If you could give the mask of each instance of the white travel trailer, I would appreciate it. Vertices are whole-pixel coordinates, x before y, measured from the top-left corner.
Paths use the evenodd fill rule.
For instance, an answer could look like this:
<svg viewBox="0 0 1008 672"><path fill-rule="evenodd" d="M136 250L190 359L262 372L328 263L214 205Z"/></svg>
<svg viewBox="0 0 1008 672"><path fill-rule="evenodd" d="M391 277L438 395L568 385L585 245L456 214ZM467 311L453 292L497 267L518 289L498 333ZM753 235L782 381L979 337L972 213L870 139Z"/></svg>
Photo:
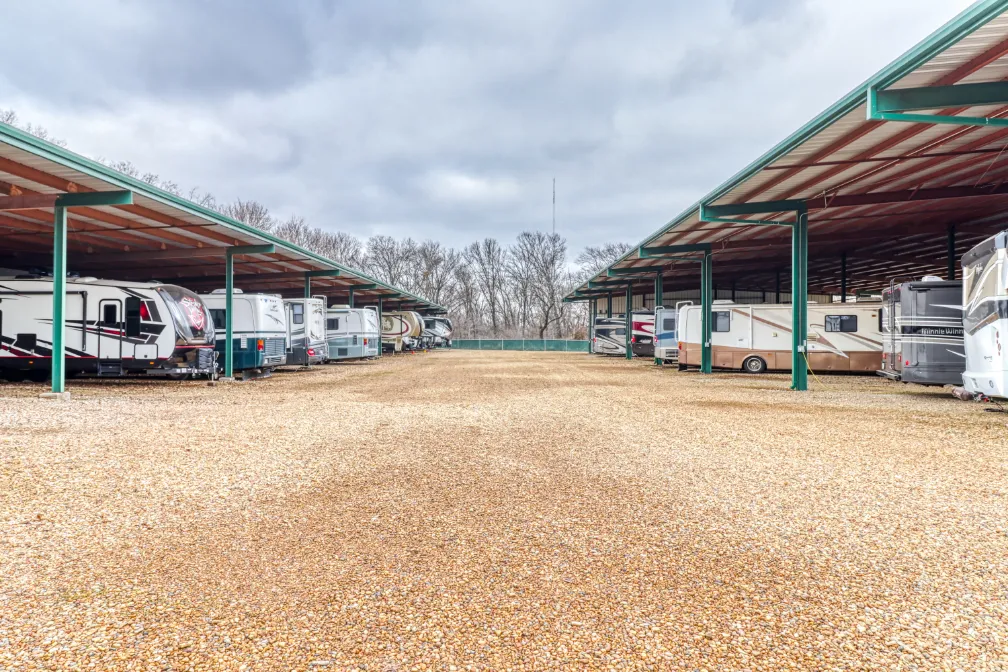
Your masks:
<svg viewBox="0 0 1008 672"><path fill-rule="evenodd" d="M326 327L329 361L377 357L380 353L380 331L377 310L371 307L359 308L352 308L347 305L329 307L327 312Z"/></svg>
<svg viewBox="0 0 1008 672"><path fill-rule="evenodd" d="M257 371L267 372L286 363L286 347L287 329L283 300L277 295L244 293L239 289L233 289L232 314L233 372ZM218 368L223 371L226 352L226 290L220 289L200 297L209 311L215 327Z"/></svg>
<svg viewBox="0 0 1008 672"><path fill-rule="evenodd" d="M198 375L214 376L214 327L204 304L198 295L183 288L168 284L123 282L90 278L68 278L66 284L65 371L71 375L123 376L129 374L142 374L180 378ZM53 340L52 317L53 281L51 277L24 276L0 279L0 375L12 378L44 379L50 375Z"/></svg>
<svg viewBox="0 0 1008 672"><path fill-rule="evenodd" d="M605 317L597 316L594 321L593 352L598 354L626 356L626 322L624 317L617 316L613 317Z"/></svg>
<svg viewBox="0 0 1008 672"><path fill-rule="evenodd" d="M1008 355L1000 338L1008 333L1008 231L1004 231L977 245L962 257L963 279L963 319L966 368L963 377L964 387L970 392L991 397L1008 398Z"/></svg>
<svg viewBox="0 0 1008 672"><path fill-rule="evenodd" d="M329 357L326 336L326 304L324 298L298 298L296 299L284 299L287 328L287 364L304 366L321 363Z"/></svg>
<svg viewBox="0 0 1008 672"><path fill-rule="evenodd" d="M678 302L675 308L658 307L655 312L654 345L654 356L657 361L664 362L677 363L679 355L677 326L679 309L684 305L692 305L691 301Z"/></svg>
<svg viewBox="0 0 1008 672"><path fill-rule="evenodd" d="M766 304L742 305L727 301L714 301L712 308L712 367L739 370L760 374L766 370L791 371L792 313L791 304ZM880 329L880 305L868 303L808 304L808 366L814 372L860 372L873 374L880 369L882 360L882 337ZM682 306L678 316L679 368L701 365L701 305Z"/></svg>
<svg viewBox="0 0 1008 672"><path fill-rule="evenodd" d="M395 352L401 352L404 348L413 349L422 331L422 321L418 319L418 314L411 311L394 311L383 313L381 334L383 348Z"/></svg>

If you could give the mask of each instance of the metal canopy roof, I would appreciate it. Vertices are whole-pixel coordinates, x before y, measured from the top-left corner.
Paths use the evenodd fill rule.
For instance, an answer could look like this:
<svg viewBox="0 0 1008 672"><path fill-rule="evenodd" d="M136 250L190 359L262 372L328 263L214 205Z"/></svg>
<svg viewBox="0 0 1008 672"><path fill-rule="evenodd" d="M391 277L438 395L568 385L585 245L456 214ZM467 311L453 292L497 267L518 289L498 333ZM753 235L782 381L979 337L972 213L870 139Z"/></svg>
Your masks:
<svg viewBox="0 0 1008 672"><path fill-rule="evenodd" d="M444 312L441 306L210 210L4 124L0 126L0 269L52 268L54 209L43 195L118 190L133 191L133 205L74 208L68 218L68 265L72 272L122 280L171 282L203 293L225 286L225 250L232 246L275 244L274 253L237 256L234 260L234 285L246 291L276 292L290 296L303 296L306 272L312 272L312 292L345 301L352 288L356 303L377 302L381 297L388 307L431 312ZM37 199L41 206L33 209L3 210L3 204L17 198L23 203Z"/></svg>
<svg viewBox="0 0 1008 672"><path fill-rule="evenodd" d="M639 244L641 248L703 243L712 244L714 281L720 286L773 290L778 277L790 285L792 227L758 224L775 220L795 220L794 211L737 216L735 221L701 221L701 205L752 204L795 199L807 202L809 222L809 291L840 294L841 266L846 265L848 294L881 288L892 278L947 274L950 229L953 225L956 256L1008 224L1008 128L1001 126L955 125L868 120L867 90L888 90L1008 81L1008 1L982 0L963 13ZM636 248L569 294L567 299L590 298L600 283L612 281L609 270L662 266L666 290L696 288L700 282L697 263L649 257ZM932 109L925 114L991 118L1008 118L1008 105ZM653 287L654 274L643 272L637 289Z"/></svg>

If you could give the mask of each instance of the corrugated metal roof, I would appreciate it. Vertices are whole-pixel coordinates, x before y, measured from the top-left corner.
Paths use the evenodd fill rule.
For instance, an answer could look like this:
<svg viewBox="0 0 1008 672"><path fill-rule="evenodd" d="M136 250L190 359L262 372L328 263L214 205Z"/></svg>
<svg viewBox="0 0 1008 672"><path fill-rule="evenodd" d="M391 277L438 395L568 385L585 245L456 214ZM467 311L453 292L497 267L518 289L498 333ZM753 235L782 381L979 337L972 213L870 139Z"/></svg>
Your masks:
<svg viewBox="0 0 1008 672"><path fill-rule="evenodd" d="M867 120L867 88L885 89L1008 80L1008 0L985 0L979 1L702 199L703 204L733 204L820 197L827 206L809 214L809 290L839 293L840 256L846 253L850 292L884 285L890 273L945 274L947 226L954 223L959 252L1008 224L1008 194L999 192L1008 175L1008 129ZM698 202L640 243L640 247L706 242L714 245L714 281L759 289L776 283L777 272L790 270L790 228L700 222ZM665 262L665 285L673 290L699 284L697 264ZM984 196L913 200L918 190L958 186L984 191ZM883 194L899 195L900 203L829 205L834 198ZM1008 116L1008 106L991 105L944 112L964 116ZM662 263L658 258L640 259L636 248L609 268L653 267ZM604 269L591 280L605 282L608 269ZM904 254L885 263L890 249Z"/></svg>

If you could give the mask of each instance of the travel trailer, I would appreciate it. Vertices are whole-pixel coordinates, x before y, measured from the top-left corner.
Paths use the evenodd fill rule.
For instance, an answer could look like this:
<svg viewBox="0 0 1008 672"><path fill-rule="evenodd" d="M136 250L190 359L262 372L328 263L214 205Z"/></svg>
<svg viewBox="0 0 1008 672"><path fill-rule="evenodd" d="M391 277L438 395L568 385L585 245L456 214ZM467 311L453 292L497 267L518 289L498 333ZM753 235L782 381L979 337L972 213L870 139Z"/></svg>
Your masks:
<svg viewBox="0 0 1008 672"><path fill-rule="evenodd" d="M199 295L180 287L166 284L111 281L85 277L66 279L65 371L70 375L122 376L135 373L176 378L214 375L214 326ZM19 276L0 279L0 375L15 379L27 377L44 381L51 374L53 282L52 277Z"/></svg>
<svg viewBox="0 0 1008 672"><path fill-rule="evenodd" d="M751 373L761 373L768 370L791 371L792 313L791 304L766 304L746 305L721 300L712 302L712 367L739 370ZM855 372L874 373L882 367L882 338L879 326L880 304L864 303L808 304L808 367L815 372ZM681 308L678 315L679 369L701 365L701 305L688 305Z"/></svg>
<svg viewBox="0 0 1008 672"><path fill-rule="evenodd" d="M599 354L626 356L626 328L625 317L606 317L596 316L594 323L593 352Z"/></svg>
<svg viewBox="0 0 1008 672"><path fill-rule="evenodd" d="M326 329L329 361L377 357L380 353L380 331L377 310L371 307L359 308L352 308L346 305L330 307L327 312Z"/></svg>
<svg viewBox="0 0 1008 672"><path fill-rule="evenodd" d="M433 339L433 347L450 347L452 330L451 323L447 318L441 317L424 317L425 330L431 332Z"/></svg>
<svg viewBox="0 0 1008 672"><path fill-rule="evenodd" d="M287 365L307 366L320 363L328 359L328 350L326 338L326 303L324 298L309 298L284 299L287 327Z"/></svg>
<svg viewBox="0 0 1008 672"><path fill-rule="evenodd" d="M283 301L279 296L264 294L246 294L235 288L232 299L232 332L233 354L232 368L234 372L260 372L267 373L287 362L286 343L287 332ZM220 289L200 296L212 317L216 333L216 346L218 369L224 371L226 344L226 290Z"/></svg>
<svg viewBox="0 0 1008 672"><path fill-rule="evenodd" d="M946 281L934 276L928 276L919 281L893 283L883 292L881 310L881 328L884 342L881 375L904 382L926 385L961 385L965 362L962 311L962 281Z"/></svg>
<svg viewBox="0 0 1008 672"><path fill-rule="evenodd" d="M646 310L634 310L631 314L631 323L632 327L631 338L631 348L633 356L650 358L654 357L655 312Z"/></svg>
<svg viewBox="0 0 1008 672"><path fill-rule="evenodd" d="M655 312L654 343L654 357L658 362L678 363L678 340L677 329L678 313L681 306L693 304L689 301L677 303L675 308L658 307Z"/></svg>
<svg viewBox="0 0 1008 672"><path fill-rule="evenodd" d="M410 348L414 349L426 349L433 346L433 334L426 330L423 317L419 312L412 311L418 327L415 333L411 335L412 340Z"/></svg>
<svg viewBox="0 0 1008 672"><path fill-rule="evenodd" d="M963 375L963 384L967 391L989 397L1008 398L1008 357L1001 339L1008 334L1008 231L1004 231L977 245L962 257L963 281L963 318L966 365Z"/></svg>
<svg viewBox="0 0 1008 672"><path fill-rule="evenodd" d="M394 311L383 313L381 319L382 324L381 335L383 349L395 352L400 352L404 349L414 349L422 330L422 323L418 318L417 313L410 311Z"/></svg>

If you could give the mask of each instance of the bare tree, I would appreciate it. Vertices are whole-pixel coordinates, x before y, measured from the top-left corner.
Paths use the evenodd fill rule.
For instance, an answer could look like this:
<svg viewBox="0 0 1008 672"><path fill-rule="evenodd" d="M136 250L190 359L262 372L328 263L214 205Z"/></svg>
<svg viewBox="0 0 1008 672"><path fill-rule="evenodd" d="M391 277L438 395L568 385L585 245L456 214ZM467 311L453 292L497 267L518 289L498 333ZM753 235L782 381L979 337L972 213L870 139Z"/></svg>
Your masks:
<svg viewBox="0 0 1008 672"><path fill-rule="evenodd" d="M580 268L579 276L582 281L592 277L604 268L615 262L631 250L634 246L621 242L611 242L600 246L588 246L575 258L575 262Z"/></svg>
<svg viewBox="0 0 1008 672"><path fill-rule="evenodd" d="M269 232L277 225L266 206L254 200L243 201L239 199L234 203L226 205L220 211L226 216L263 231Z"/></svg>
<svg viewBox="0 0 1008 672"><path fill-rule="evenodd" d="M366 262L367 267L378 279L396 286L402 286L410 273L415 259L415 243L410 239L399 242L390 236L376 235L368 239Z"/></svg>
<svg viewBox="0 0 1008 672"><path fill-rule="evenodd" d="M505 254L503 249L495 239L487 238L480 242L473 243L464 249L463 254L478 283L483 299L490 314L492 333L497 336L500 332L499 318L505 281Z"/></svg>

